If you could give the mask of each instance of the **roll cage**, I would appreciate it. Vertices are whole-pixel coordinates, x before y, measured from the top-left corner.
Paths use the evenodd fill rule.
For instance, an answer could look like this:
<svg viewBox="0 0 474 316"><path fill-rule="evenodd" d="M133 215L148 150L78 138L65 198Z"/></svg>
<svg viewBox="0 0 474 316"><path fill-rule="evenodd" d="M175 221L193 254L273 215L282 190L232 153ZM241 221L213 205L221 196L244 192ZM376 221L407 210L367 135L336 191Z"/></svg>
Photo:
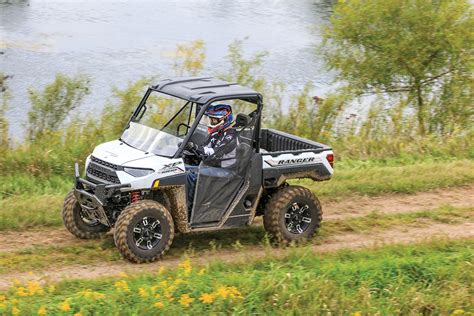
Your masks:
<svg viewBox="0 0 474 316"><path fill-rule="evenodd" d="M192 108L196 107L196 117L191 127L187 133L181 145L176 152L173 158L180 157L185 146L195 131L205 111L210 104L217 101L234 100L240 100L252 103L257 105L256 113L256 122L253 143L257 153L259 152L260 144L260 140L261 114L263 106L263 98L261 94L249 88L241 86L236 83L231 83L210 77L190 77L188 78L166 79L161 80L157 85L150 86L142 99L130 118L129 122L136 119L140 119L146 109L146 103L151 93L155 91L161 93L187 101L170 120L165 126L175 118L185 108L191 103Z"/></svg>

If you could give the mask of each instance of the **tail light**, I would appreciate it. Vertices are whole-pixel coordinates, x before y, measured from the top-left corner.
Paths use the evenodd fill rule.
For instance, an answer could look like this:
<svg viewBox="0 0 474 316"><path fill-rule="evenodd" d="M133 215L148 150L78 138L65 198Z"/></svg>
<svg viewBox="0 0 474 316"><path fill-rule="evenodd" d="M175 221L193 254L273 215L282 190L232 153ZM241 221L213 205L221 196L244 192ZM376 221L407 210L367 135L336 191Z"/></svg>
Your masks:
<svg viewBox="0 0 474 316"><path fill-rule="evenodd" d="M326 157L327 161L328 161L332 168L334 168L334 155L332 154L328 154Z"/></svg>

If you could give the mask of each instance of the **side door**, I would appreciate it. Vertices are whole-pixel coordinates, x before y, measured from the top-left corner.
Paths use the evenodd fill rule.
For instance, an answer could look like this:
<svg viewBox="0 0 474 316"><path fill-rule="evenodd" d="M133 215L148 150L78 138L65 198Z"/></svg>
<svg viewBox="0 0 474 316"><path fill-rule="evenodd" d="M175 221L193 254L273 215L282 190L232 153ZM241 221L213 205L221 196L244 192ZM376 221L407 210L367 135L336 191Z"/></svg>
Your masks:
<svg viewBox="0 0 474 316"><path fill-rule="evenodd" d="M219 223L233 208L233 203L243 194L248 190L248 185L246 185L251 169L251 159L255 152L254 144L256 117L253 119L245 114L241 113L237 115L235 127L236 133L234 140L236 144L228 144L227 146L235 146L235 156L224 158L220 157L218 153L203 160L199 165L197 182L193 205L194 205L191 215L191 225ZM226 152L225 145L222 149Z"/></svg>

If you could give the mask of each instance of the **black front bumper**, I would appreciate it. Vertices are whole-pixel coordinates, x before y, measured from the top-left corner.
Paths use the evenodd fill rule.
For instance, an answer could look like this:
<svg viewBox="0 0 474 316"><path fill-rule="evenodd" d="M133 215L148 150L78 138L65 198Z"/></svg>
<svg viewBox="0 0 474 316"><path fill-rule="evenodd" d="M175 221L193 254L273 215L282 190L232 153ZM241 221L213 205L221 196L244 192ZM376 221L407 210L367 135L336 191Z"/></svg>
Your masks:
<svg viewBox="0 0 474 316"><path fill-rule="evenodd" d="M96 184L80 177L78 164L75 162L75 182L74 195L84 211L91 217L98 219L103 225L112 226L104 208L106 207L107 199L115 195L120 193L120 189L130 187L130 184Z"/></svg>

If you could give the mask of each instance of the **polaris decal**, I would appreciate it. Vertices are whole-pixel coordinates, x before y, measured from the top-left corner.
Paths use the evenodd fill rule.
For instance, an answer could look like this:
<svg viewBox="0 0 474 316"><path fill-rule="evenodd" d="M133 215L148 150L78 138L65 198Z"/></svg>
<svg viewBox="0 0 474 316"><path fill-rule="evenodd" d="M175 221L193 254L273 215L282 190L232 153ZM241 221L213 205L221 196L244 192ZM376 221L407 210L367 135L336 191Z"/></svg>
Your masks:
<svg viewBox="0 0 474 316"><path fill-rule="evenodd" d="M321 159L317 157L305 157L307 158L302 158L282 159L277 160L271 159L265 160L266 163L273 167L278 166L291 165L310 164L317 163L321 162Z"/></svg>

